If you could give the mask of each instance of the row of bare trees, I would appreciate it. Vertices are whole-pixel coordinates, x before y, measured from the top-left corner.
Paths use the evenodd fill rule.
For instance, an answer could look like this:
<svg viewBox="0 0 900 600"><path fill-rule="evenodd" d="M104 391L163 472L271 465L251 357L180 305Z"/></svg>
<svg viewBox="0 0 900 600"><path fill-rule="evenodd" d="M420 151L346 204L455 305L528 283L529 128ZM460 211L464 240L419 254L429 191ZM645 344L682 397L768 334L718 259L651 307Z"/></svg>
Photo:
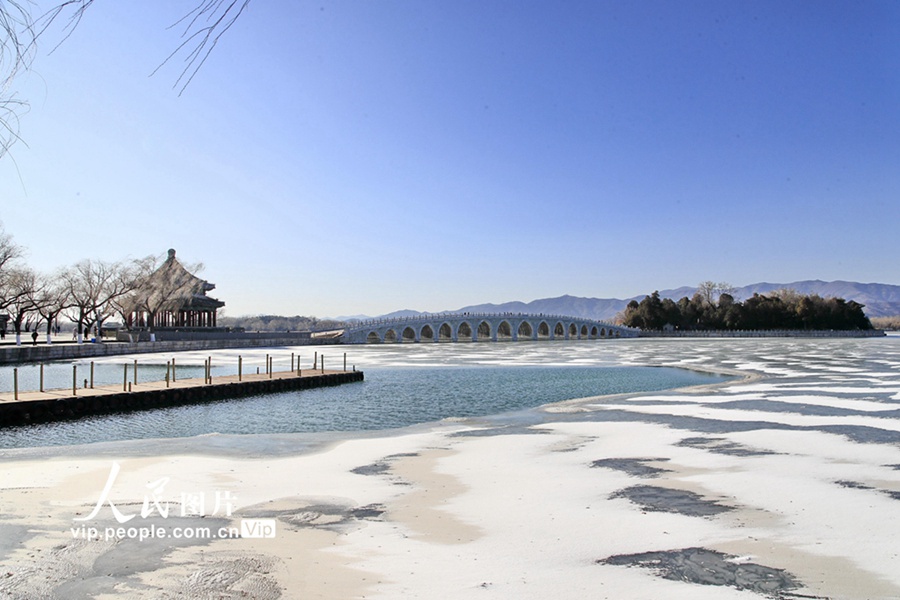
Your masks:
<svg viewBox="0 0 900 600"><path fill-rule="evenodd" d="M116 316L125 322L130 314L136 311L160 310L158 306L148 307L146 289L149 275L158 267L161 257L150 256L140 259L109 262L95 259L86 259L48 273L41 273L30 267L23 260L24 251L0 226L0 317L7 315L8 322L15 334L17 344L21 344L22 332L45 330L47 343L51 343L51 335L62 317L75 326L78 344L92 329L99 333L106 322Z"/></svg>

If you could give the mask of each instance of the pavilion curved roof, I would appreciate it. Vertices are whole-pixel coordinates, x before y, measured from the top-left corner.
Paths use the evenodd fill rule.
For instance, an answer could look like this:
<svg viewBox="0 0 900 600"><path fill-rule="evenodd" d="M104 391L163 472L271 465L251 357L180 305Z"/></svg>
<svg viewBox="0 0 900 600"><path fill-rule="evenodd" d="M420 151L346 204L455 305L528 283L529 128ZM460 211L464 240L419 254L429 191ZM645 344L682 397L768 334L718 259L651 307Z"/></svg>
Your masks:
<svg viewBox="0 0 900 600"><path fill-rule="evenodd" d="M158 269L149 275L138 291L138 295L142 297L143 304L154 307L158 310L213 310L223 307L225 303L217 299L207 296L207 292L215 289L215 285L194 275L185 268L175 257L175 250L169 249L168 257Z"/></svg>

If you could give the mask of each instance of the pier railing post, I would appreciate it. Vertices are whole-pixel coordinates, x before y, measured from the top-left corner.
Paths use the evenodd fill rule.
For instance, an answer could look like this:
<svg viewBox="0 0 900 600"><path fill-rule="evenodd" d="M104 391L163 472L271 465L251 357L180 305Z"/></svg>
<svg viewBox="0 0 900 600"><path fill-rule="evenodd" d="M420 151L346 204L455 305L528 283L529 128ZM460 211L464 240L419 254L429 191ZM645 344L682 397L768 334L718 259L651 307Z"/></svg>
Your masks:
<svg viewBox="0 0 900 600"><path fill-rule="evenodd" d="M128 363L124 364L123 383L123 392L127 391L128 368Z"/></svg>
<svg viewBox="0 0 900 600"><path fill-rule="evenodd" d="M77 395L77 365L73 365L73 375L72 386L73 396Z"/></svg>
<svg viewBox="0 0 900 600"><path fill-rule="evenodd" d="M44 392L44 366L42 363L40 366L40 392Z"/></svg>
<svg viewBox="0 0 900 600"><path fill-rule="evenodd" d="M94 387L94 361L91 361L90 366L90 388L93 389Z"/></svg>
<svg viewBox="0 0 900 600"><path fill-rule="evenodd" d="M242 358L239 354L238 359L238 382L242 381Z"/></svg>
<svg viewBox="0 0 900 600"><path fill-rule="evenodd" d="M347 370L347 352L343 353L343 371L346 372Z"/></svg>
<svg viewBox="0 0 900 600"><path fill-rule="evenodd" d="M135 358L134 362L133 381L135 386L137 385L138 381L138 360L136 359Z"/></svg>
<svg viewBox="0 0 900 600"><path fill-rule="evenodd" d="M13 370L14 380L14 400L18 402L18 368L14 368Z"/></svg>
<svg viewBox="0 0 900 600"><path fill-rule="evenodd" d="M172 381L175 382L176 380L176 367L175 358L173 358L171 362L172 366Z"/></svg>

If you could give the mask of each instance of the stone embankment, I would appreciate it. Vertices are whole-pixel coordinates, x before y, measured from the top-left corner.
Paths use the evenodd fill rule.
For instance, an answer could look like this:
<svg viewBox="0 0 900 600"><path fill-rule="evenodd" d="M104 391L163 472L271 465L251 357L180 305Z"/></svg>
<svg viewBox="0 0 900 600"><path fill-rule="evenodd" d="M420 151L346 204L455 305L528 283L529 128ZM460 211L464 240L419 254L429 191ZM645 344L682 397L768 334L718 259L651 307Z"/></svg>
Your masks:
<svg viewBox="0 0 900 600"><path fill-rule="evenodd" d="M0 364L34 363L131 354L138 354L160 352L174 352L239 348L255 348L325 344L334 343L334 340L302 339L295 337L261 337L257 338L139 342L110 342L77 344L73 343L61 343L32 345L24 343L20 346L9 344L0 345Z"/></svg>

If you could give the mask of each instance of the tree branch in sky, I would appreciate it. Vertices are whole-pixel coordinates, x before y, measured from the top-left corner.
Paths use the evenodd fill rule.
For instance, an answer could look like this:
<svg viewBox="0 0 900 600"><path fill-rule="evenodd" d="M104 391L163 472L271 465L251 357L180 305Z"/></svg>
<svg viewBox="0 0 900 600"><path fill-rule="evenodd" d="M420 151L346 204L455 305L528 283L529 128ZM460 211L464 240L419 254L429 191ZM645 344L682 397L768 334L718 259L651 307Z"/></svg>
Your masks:
<svg viewBox="0 0 900 600"><path fill-rule="evenodd" d="M249 4L251 0L206 0L172 26L186 25L182 35L183 41L153 73L157 71L179 54L185 53L184 68L172 88L180 87L179 96L181 95L210 55L221 37L233 25Z"/></svg>
<svg viewBox="0 0 900 600"><path fill-rule="evenodd" d="M62 37L50 52L57 50L73 32L94 0L65 0L54 4L52 8L35 19L32 14L33 4L26 0L0 0L0 158L7 154L10 147L21 138L19 134L19 116L28 110L28 102L17 98L13 83L17 76L30 68L39 39L45 35L50 27L62 17L68 14L68 19L62 29ZM249 4L251 0L201 0L192 11L174 23L172 27L184 26L181 43L153 72L157 71L177 56L184 55L184 68L173 86L181 95L208 58L222 36L237 20Z"/></svg>

